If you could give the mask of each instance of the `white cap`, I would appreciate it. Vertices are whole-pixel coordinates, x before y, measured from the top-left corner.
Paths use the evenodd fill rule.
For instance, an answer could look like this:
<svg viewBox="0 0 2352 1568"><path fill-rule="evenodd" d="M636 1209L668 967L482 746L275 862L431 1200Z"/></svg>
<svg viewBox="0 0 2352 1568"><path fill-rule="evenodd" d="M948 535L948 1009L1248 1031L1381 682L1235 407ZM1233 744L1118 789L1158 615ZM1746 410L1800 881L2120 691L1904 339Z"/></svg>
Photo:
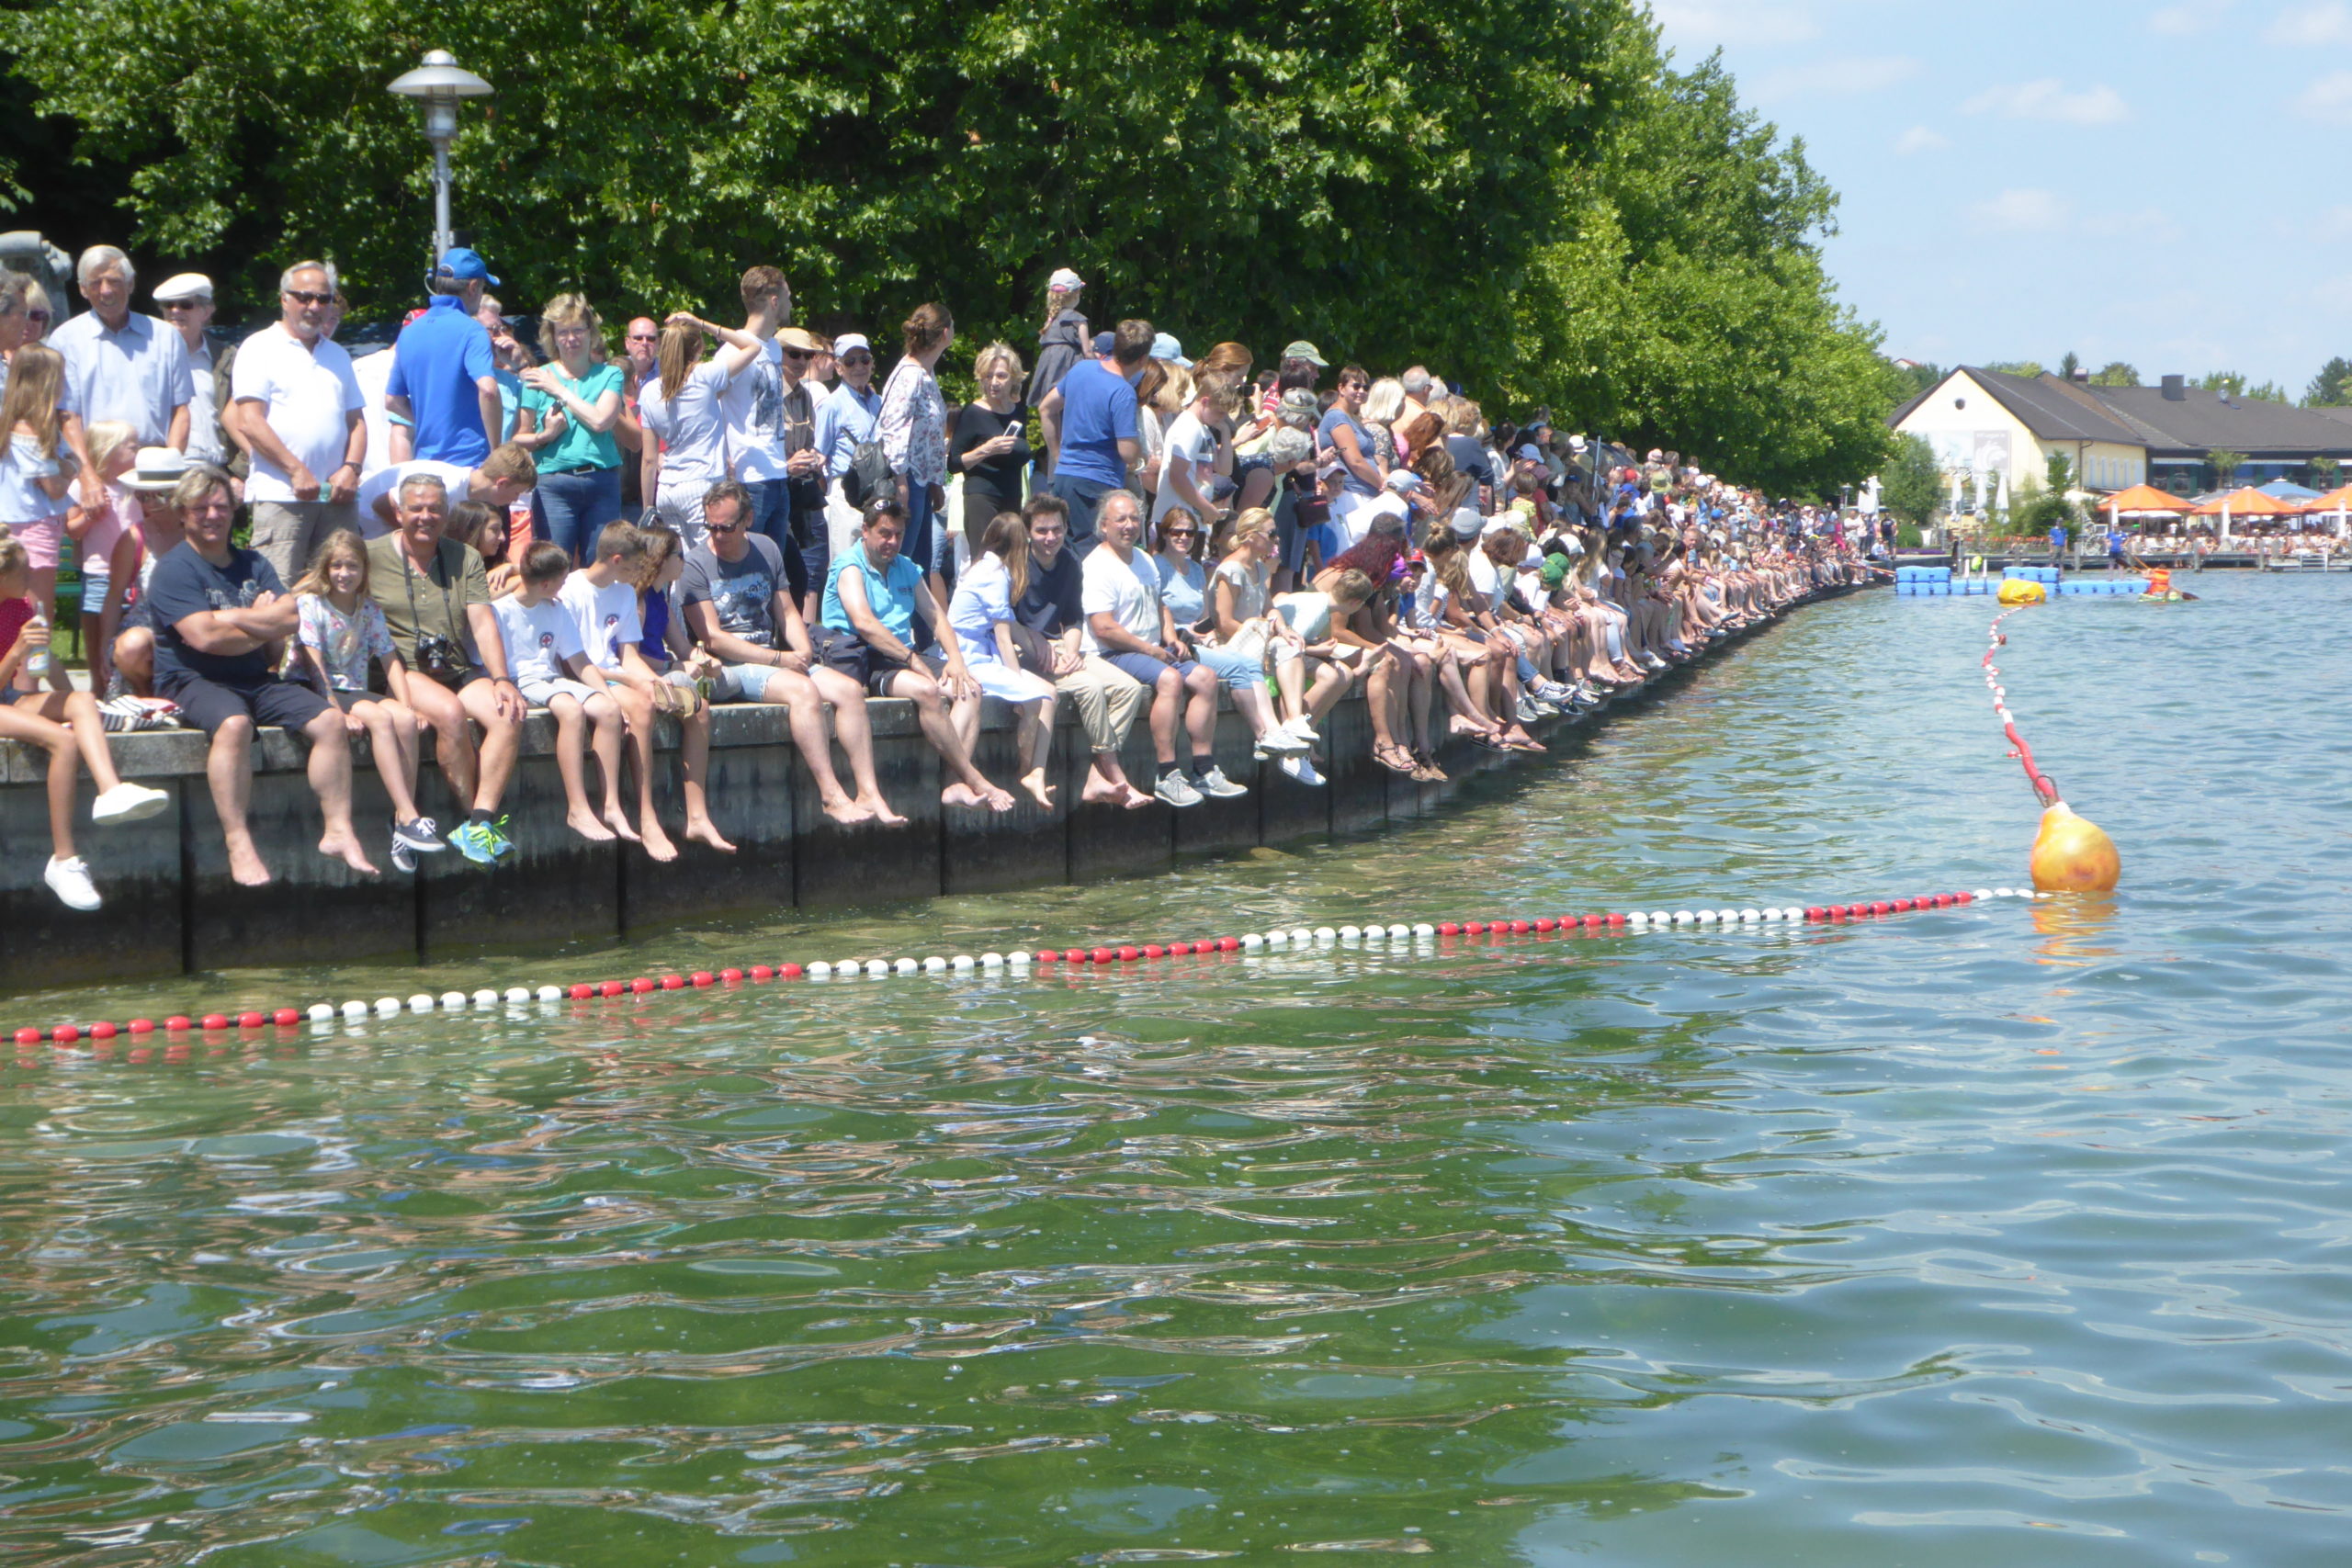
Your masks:
<svg viewBox="0 0 2352 1568"><path fill-rule="evenodd" d="M1457 538L1471 539L1478 537L1485 525L1484 520L1474 507L1464 506L1456 509L1449 524L1450 530Z"/></svg>
<svg viewBox="0 0 2352 1568"><path fill-rule="evenodd" d="M833 341L832 353L837 360L856 349L863 349L872 353L871 342L863 334L849 333L837 335Z"/></svg>
<svg viewBox="0 0 2352 1568"><path fill-rule="evenodd" d="M1398 493L1406 493L1425 488L1425 483L1419 475L1408 468L1399 468L1391 471L1385 482L1386 489Z"/></svg>
<svg viewBox="0 0 2352 1568"><path fill-rule="evenodd" d="M1048 288L1072 291L1082 289L1085 286L1083 281L1073 269L1063 267L1055 270L1049 278Z"/></svg>
<svg viewBox="0 0 2352 1568"><path fill-rule="evenodd" d="M208 276L192 272L176 275L166 279L153 289L153 298L159 302L180 301L196 299L211 300L213 297L213 285Z"/></svg>

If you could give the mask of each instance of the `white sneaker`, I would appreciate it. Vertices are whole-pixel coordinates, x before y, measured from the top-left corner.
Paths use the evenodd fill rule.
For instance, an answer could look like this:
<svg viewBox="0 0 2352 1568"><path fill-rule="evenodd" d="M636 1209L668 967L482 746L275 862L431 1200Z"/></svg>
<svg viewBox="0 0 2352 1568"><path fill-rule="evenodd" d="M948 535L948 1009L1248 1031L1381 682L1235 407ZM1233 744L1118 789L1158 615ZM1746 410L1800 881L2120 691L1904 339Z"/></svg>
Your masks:
<svg viewBox="0 0 2352 1568"><path fill-rule="evenodd" d="M85 863L77 856L68 859L49 858L44 874L44 881L63 903L75 910L91 911L100 908L102 901L93 883Z"/></svg>
<svg viewBox="0 0 2352 1568"><path fill-rule="evenodd" d="M1247 788L1229 780L1218 767L1213 766L1195 781L1195 786L1203 795L1222 798L1237 797L1249 793Z"/></svg>
<svg viewBox="0 0 2352 1568"><path fill-rule="evenodd" d="M1522 725L1538 723L1544 716L1532 698L1522 694L1516 704L1515 712L1518 721Z"/></svg>
<svg viewBox="0 0 2352 1568"><path fill-rule="evenodd" d="M1302 784L1319 787L1325 781L1316 769L1310 758L1305 755L1283 757L1278 764L1283 772Z"/></svg>
<svg viewBox="0 0 2352 1568"><path fill-rule="evenodd" d="M1158 798L1172 807L1182 808L1198 805L1203 798L1180 771L1167 773L1159 780L1154 792Z"/></svg>
<svg viewBox="0 0 2352 1568"><path fill-rule="evenodd" d="M1287 726L1283 724L1269 730L1258 742L1258 754L1261 757L1268 754L1282 755L1302 753L1310 750L1311 743Z"/></svg>
<svg viewBox="0 0 2352 1568"><path fill-rule="evenodd" d="M402 873L413 874L416 868L415 851L396 831L390 836L389 854L395 869Z"/></svg>
<svg viewBox="0 0 2352 1568"><path fill-rule="evenodd" d="M165 792L125 781L97 795L92 808L93 822L103 825L139 820L157 815L171 804L171 796Z"/></svg>
<svg viewBox="0 0 2352 1568"><path fill-rule="evenodd" d="M1319 733L1314 729L1308 717L1302 716L1285 722L1282 728L1311 745L1320 741Z"/></svg>

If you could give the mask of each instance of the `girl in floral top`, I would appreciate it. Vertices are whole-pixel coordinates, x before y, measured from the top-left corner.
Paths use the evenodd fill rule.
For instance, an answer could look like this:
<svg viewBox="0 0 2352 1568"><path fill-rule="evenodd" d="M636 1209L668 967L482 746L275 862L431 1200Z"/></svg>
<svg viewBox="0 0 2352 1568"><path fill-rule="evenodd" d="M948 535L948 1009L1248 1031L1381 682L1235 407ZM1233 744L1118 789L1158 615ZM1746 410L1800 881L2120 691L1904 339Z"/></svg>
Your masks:
<svg viewBox="0 0 2352 1568"><path fill-rule="evenodd" d="M368 734L375 761L395 811L390 853L399 870L413 872L416 852L436 852L446 848L432 819L420 815L414 800L418 764L420 720L407 701L407 675L381 611L370 594L368 557L358 534L340 529L330 534L307 571L293 586L299 610L295 658L300 671L343 711L349 735ZM371 694L368 680L370 658L381 662L389 697Z"/></svg>

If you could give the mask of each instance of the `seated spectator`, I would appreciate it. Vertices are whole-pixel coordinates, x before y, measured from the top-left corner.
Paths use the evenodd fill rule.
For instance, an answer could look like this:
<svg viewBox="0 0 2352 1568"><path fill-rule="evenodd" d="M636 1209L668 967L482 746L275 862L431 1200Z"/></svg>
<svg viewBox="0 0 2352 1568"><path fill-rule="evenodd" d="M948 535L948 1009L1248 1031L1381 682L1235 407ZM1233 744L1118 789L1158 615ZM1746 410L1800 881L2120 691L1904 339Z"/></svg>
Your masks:
<svg viewBox="0 0 2352 1568"><path fill-rule="evenodd" d="M818 788L824 814L843 825L869 822L899 827L907 820L890 809L876 779L864 686L845 674L819 664L786 568L786 551L771 537L751 531L754 505L746 487L723 479L703 495L706 543L685 554L682 580L684 620L694 638L720 663L713 699L786 705L797 749ZM855 797L842 788L833 767L826 724L828 707L832 713L834 732L859 787Z"/></svg>
<svg viewBox="0 0 2352 1568"><path fill-rule="evenodd" d="M1148 690L1095 653L1082 649L1084 615L1080 558L1067 547L1067 503L1048 491L1031 495L1023 509L1031 551L1026 588L1012 598L1023 667L1052 680L1057 693L1075 703L1091 752L1090 770L1080 801L1138 809L1149 805L1154 796L1132 785L1119 759L1120 749L1148 698Z"/></svg>
<svg viewBox="0 0 2352 1568"><path fill-rule="evenodd" d="M68 516L75 502L71 489L80 478L85 502L95 504L101 487L95 474L82 475L69 436L81 429L68 426L60 403L66 395L66 365L53 348L27 344L12 355L6 390L0 393L0 523L28 554L30 595L46 618L54 607L56 581Z"/></svg>
<svg viewBox="0 0 2352 1568"><path fill-rule="evenodd" d="M515 564L508 558L511 514L505 509L496 509L473 501L453 505L446 536L473 548L482 558L490 592L493 601L514 593L519 588L520 575Z"/></svg>
<svg viewBox="0 0 2352 1568"><path fill-rule="evenodd" d="M571 557L560 545L537 540L525 552L514 593L496 600L492 607L511 672L526 703L548 710L557 726L556 758L566 801L566 826L590 842L612 842L619 836L607 823L627 818L621 804L623 723L621 707L599 669L587 659L577 621L558 598L571 570ZM605 784L603 818L591 807L585 785L585 756L592 743Z"/></svg>
<svg viewBox="0 0 2352 1568"><path fill-rule="evenodd" d="M579 627L583 649L620 703L639 775L639 825L631 829L626 817L608 812L605 821L622 838L642 843L652 859L667 863L680 852L660 824L653 799L655 714L667 713L679 719L683 737L682 765L687 838L726 853L736 848L719 833L707 810L707 783L710 715L695 684L696 675L682 671L673 680L667 650L644 629L643 606L667 604L661 575L672 566L683 571L674 534L611 523L598 535L595 561L570 575L558 596ZM648 546L648 534L665 536L665 557L657 562Z"/></svg>
<svg viewBox="0 0 2352 1568"><path fill-rule="evenodd" d="M1220 647L1219 626L1208 603L1208 577L1196 556L1204 547L1203 528L1189 508L1180 505L1164 513L1155 528L1155 549L1151 558L1163 604L1173 624L1192 646L1196 658L1226 686L1236 709L1251 727L1258 758L1306 754L1316 738L1277 719L1264 678L1267 649L1263 636L1247 637L1239 647Z"/></svg>
<svg viewBox="0 0 2352 1568"><path fill-rule="evenodd" d="M408 703L408 677L382 614L368 592L369 555L356 532L330 530L312 557L311 567L292 588L298 610L295 652L288 671L307 681L343 714L348 735L368 734L376 766L394 809L390 852L397 870L414 872L416 854L443 851L436 823L420 813L415 799L421 720ZM368 690L368 669L371 659L381 663L389 696L379 698Z"/></svg>
<svg viewBox="0 0 2352 1568"><path fill-rule="evenodd" d="M1017 719L1016 752L1021 788L1043 807L1052 808L1054 789L1045 777L1053 730L1057 694L1054 684L1023 668L1012 604L1026 592L1032 555L1026 523L1018 512L1001 512L989 521L950 600L948 616L969 671L984 694L1012 705ZM975 704L958 711L970 716L968 728L958 727L967 750L976 748L979 712Z"/></svg>
<svg viewBox="0 0 2352 1568"><path fill-rule="evenodd" d="M108 565L108 590L97 621L97 639L106 649L112 677L107 691L118 691L153 703L153 631L144 610L144 592L157 562L183 541L177 491L190 482L190 464L184 455L171 447L145 447L124 484L141 497L137 525L118 540Z"/></svg>
<svg viewBox="0 0 2352 1568"><path fill-rule="evenodd" d="M1226 797L1248 793L1223 774L1213 757L1218 678L1191 657L1190 643L1178 629L1161 598L1158 570L1138 548L1143 526L1141 502L1133 492L1115 489L1102 498L1096 514L1101 541L1082 568L1087 648L1154 692L1150 720L1158 766L1155 794L1167 804L1181 808L1197 805L1204 795ZM1189 773L1177 750L1180 729L1190 738Z"/></svg>
<svg viewBox="0 0 2352 1568"><path fill-rule="evenodd" d="M535 461L521 446L509 443L493 449L478 468L429 459L414 459L394 464L371 474L362 485L357 497L361 532L371 540L383 536L398 525L397 494L411 478L424 473L439 479L450 510L466 502L478 502L502 513L537 485L537 472Z"/></svg>
<svg viewBox="0 0 2352 1568"><path fill-rule="evenodd" d="M0 738L21 740L49 751L48 796L51 854L44 869L44 883L72 909L88 911L101 905L87 864L78 854L72 829L79 767L85 763L100 791L93 807L93 822L107 825L153 817L172 803L165 792L123 782L115 770L95 699L74 688L62 658L52 654L48 619L29 595L30 561L28 551L0 525Z"/></svg>
<svg viewBox="0 0 2352 1568"><path fill-rule="evenodd" d="M318 850L366 874L377 874L352 829L351 756L342 713L307 685L277 676L277 647L296 632L299 608L263 557L229 542L235 509L231 479L219 468L198 464L177 491L185 541L157 563L143 597L154 633L153 663L157 693L177 703L185 721L210 736L208 775L233 880L249 887L269 884L272 875L253 842L248 818L253 742L257 726L269 723L300 734L310 742L309 781L321 801L325 828Z"/></svg>
<svg viewBox="0 0 2352 1568"><path fill-rule="evenodd" d="M85 440L100 481L100 499L96 506L77 506L67 513L63 530L74 547L74 558L82 581L80 605L82 627L98 627L109 598L113 557L127 536L136 536L142 513L140 499L124 482L135 466L138 451L134 429L127 421L97 421L85 427ZM110 638L85 638L93 691L104 696L109 688L111 672L107 658Z"/></svg>
<svg viewBox="0 0 2352 1568"><path fill-rule="evenodd" d="M446 486L436 474L419 471L398 487L398 531L368 543L370 590L410 673L408 704L436 734L436 758L454 797L468 815L448 836L449 843L476 864L491 865L514 852L500 807L519 755L525 701L508 671L481 557L469 546L444 536L448 513ZM478 751L470 726L480 725L483 737Z"/></svg>
<svg viewBox="0 0 2352 1568"><path fill-rule="evenodd" d="M1227 534L1224 555L1209 581L1207 631L1199 649L1201 658L1229 684L1249 672L1253 648L1260 681L1271 670L1278 685L1280 705L1289 711L1273 730L1261 730L1260 751L1278 758L1282 771L1304 784L1319 785L1324 782L1306 751L1321 739L1313 724L1343 696L1351 683L1348 668L1328 658L1310 658L1307 645L1285 619L1271 612L1271 581L1279 543L1273 514L1261 508L1241 513ZM1271 745L1271 737L1284 733L1299 747Z"/></svg>
<svg viewBox="0 0 2352 1568"><path fill-rule="evenodd" d="M954 777L942 792L943 804L1008 811L1013 805L1011 795L989 783L977 769L947 709L947 702L978 704L981 689L965 666L958 642L922 570L900 552L906 520L895 500L868 505L859 542L834 558L824 594L822 622L829 634L821 655L827 665L858 680L875 695L905 697L915 704L919 725ZM916 646L918 620L936 641L936 647L919 653Z"/></svg>

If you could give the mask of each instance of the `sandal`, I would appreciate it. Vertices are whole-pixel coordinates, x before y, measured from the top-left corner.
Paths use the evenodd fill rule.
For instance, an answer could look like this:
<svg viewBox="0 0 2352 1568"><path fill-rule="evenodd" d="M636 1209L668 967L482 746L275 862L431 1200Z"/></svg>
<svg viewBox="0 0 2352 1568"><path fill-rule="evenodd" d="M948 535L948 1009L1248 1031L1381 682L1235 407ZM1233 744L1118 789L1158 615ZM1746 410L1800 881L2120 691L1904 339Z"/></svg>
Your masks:
<svg viewBox="0 0 2352 1568"><path fill-rule="evenodd" d="M1410 753L1394 743L1385 747L1374 747L1372 754L1374 761L1393 773L1411 776L1414 770ZM1400 763L1398 757L1405 759Z"/></svg>

